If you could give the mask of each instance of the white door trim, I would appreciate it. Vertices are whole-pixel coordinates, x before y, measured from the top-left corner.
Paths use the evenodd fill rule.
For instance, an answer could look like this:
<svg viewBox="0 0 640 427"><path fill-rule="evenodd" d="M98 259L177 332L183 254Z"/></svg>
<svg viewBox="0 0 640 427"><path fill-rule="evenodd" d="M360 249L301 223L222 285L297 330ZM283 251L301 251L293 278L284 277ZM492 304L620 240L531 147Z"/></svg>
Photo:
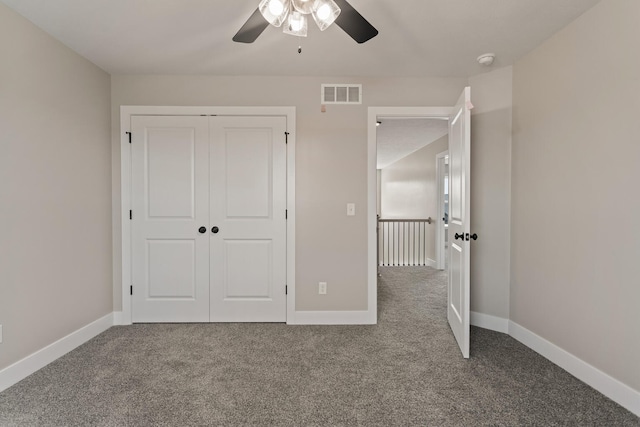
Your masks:
<svg viewBox="0 0 640 427"><path fill-rule="evenodd" d="M377 151L376 138L376 123L379 117L426 118L449 118L453 109L452 105L440 107L369 107L367 127L368 141L367 151L368 155L367 164L367 228L368 252L367 256L368 310L368 317L369 323L376 323L377 319L377 267L376 250L377 246L376 229L376 211L377 189L376 166Z"/></svg>
<svg viewBox="0 0 640 427"><path fill-rule="evenodd" d="M132 283L131 246L131 224L129 218L129 212L131 208L131 153L128 132L130 132L131 116L140 115L170 115L174 116L185 115L252 116L286 116L288 137L287 152L287 209L288 213L287 230L287 319L294 319L295 307L295 152L296 126L296 107L230 107L218 106L196 107L170 106L120 106L121 148L121 247L122 253L121 257L122 267L121 272L122 308L121 325L128 325L132 323L131 309L132 305L129 289ZM114 276L118 278L118 271L114 262Z"/></svg>
<svg viewBox="0 0 640 427"><path fill-rule="evenodd" d="M448 156L448 151L449 150L436 154L436 177L438 192L437 202L438 204L438 216L436 220L436 268L439 269L445 269L445 251L444 244L445 246L444 231L444 222L442 216L441 216L444 209L444 195L442 191L442 183L444 176L444 171L441 165L441 160Z"/></svg>

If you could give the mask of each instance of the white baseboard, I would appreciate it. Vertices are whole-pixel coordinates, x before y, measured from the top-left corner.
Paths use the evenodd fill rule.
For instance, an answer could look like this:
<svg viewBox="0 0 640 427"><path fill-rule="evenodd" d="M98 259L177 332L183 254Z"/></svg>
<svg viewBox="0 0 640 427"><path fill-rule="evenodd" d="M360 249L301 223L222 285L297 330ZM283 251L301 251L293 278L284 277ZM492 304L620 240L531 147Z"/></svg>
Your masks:
<svg viewBox="0 0 640 427"><path fill-rule="evenodd" d="M471 325L507 334L509 330L509 320L507 319L472 311L470 313L470 321Z"/></svg>
<svg viewBox="0 0 640 427"><path fill-rule="evenodd" d="M640 417L640 392L628 386L545 339L514 322L509 320L509 335L557 365L636 415Z"/></svg>
<svg viewBox="0 0 640 427"><path fill-rule="evenodd" d="M69 352L110 328L113 324L114 315L111 313L85 326L5 368L0 371L0 392L8 388Z"/></svg>
<svg viewBox="0 0 640 427"><path fill-rule="evenodd" d="M435 260L428 258L427 257L426 264L426 265L433 268L437 268L437 262Z"/></svg>
<svg viewBox="0 0 640 427"><path fill-rule="evenodd" d="M368 311L295 311L292 319L287 319L287 324L292 325L359 325L376 324L376 320L375 315Z"/></svg>
<svg viewBox="0 0 640 427"><path fill-rule="evenodd" d="M640 417L640 392L630 387L534 333L512 321L481 313L471 312L471 325L506 333L592 387L636 415ZM72 350L83 344L113 326L121 324L122 312L113 312L83 327L0 371L0 392L8 388ZM376 318L368 311L297 311L287 323L293 325L331 325L376 324Z"/></svg>
<svg viewBox="0 0 640 427"><path fill-rule="evenodd" d="M123 325L126 323L123 323L123 313L120 311L114 311L113 314L113 325L116 326Z"/></svg>

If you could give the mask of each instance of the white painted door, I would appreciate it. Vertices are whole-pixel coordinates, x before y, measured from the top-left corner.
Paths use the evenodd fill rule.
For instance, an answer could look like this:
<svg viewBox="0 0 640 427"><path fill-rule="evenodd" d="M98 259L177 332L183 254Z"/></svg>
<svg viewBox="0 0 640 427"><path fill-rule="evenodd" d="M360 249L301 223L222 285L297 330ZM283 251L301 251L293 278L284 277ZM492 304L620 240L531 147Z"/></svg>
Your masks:
<svg viewBox="0 0 640 427"><path fill-rule="evenodd" d="M455 106L449 122L449 222L449 276L447 309L448 321L460 348L464 358L469 358L470 310L470 199L470 110L472 106L470 100L470 88L466 87Z"/></svg>
<svg viewBox="0 0 640 427"><path fill-rule="evenodd" d="M209 223L209 138L208 121L206 117L168 117L138 116L132 118L132 281L133 285L132 306L132 322L205 322L209 320L209 235L206 230ZM199 227L204 227L204 234L199 231Z"/></svg>
<svg viewBox="0 0 640 427"><path fill-rule="evenodd" d="M282 117L231 117L139 116L132 119L132 243L133 283L132 318L133 322L286 322L286 137L286 119Z"/></svg>
<svg viewBox="0 0 640 427"><path fill-rule="evenodd" d="M210 168L211 190L211 228L218 228L210 231L211 247L211 306L211 321L222 322L286 322L286 138L286 121L284 117L211 117L210 122L211 140Z"/></svg>

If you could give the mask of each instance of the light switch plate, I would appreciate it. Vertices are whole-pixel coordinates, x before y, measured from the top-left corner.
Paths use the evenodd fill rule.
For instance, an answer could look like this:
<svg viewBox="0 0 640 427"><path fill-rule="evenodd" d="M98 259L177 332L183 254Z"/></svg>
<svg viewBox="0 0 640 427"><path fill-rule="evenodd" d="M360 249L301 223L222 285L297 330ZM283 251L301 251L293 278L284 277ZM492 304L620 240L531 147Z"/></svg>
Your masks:
<svg viewBox="0 0 640 427"><path fill-rule="evenodd" d="M348 203L347 206L347 216L355 216L355 203Z"/></svg>

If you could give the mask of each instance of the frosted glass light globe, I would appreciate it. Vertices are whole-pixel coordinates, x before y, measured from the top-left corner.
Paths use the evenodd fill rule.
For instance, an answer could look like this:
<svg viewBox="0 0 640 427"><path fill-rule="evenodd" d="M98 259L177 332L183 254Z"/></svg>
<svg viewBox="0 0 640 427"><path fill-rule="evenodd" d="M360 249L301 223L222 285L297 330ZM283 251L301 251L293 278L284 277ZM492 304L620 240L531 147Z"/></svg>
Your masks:
<svg viewBox="0 0 640 427"><path fill-rule="evenodd" d="M291 17L290 21L291 29L296 32L301 30L303 26L303 24L302 15L297 12L294 12Z"/></svg>
<svg viewBox="0 0 640 427"><path fill-rule="evenodd" d="M316 23L321 31L323 31L331 25L337 18L340 14L341 10L335 2L334 0L315 0L314 5L314 9L312 13L313 18Z"/></svg>
<svg viewBox="0 0 640 427"><path fill-rule="evenodd" d="M316 13L317 13L318 18L322 19L320 20L325 20L329 18L331 11L331 9L329 5L325 3L320 7Z"/></svg>
<svg viewBox="0 0 640 427"><path fill-rule="evenodd" d="M269 4L269 12L275 16L278 16L282 14L284 10L284 6L281 0L271 0Z"/></svg>

